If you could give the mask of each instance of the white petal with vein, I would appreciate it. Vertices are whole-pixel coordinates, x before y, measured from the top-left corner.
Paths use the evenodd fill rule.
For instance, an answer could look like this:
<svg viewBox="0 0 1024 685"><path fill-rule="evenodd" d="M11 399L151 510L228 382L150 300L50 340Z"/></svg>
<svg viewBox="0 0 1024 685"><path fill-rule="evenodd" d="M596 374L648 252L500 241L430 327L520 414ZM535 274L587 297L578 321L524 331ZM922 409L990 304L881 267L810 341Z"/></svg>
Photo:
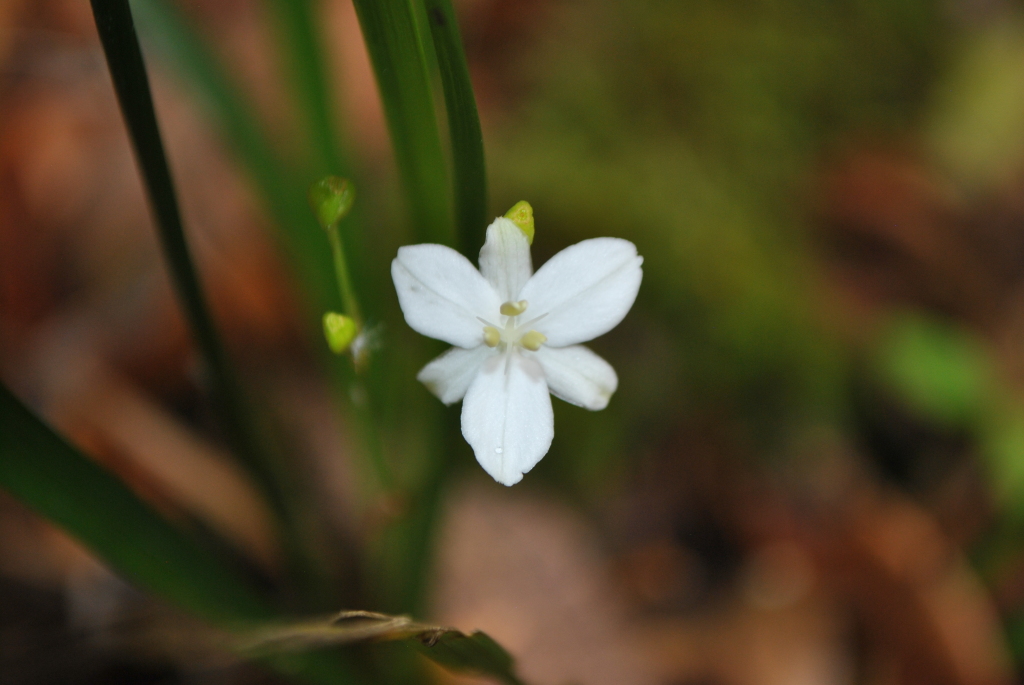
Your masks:
<svg viewBox="0 0 1024 685"><path fill-rule="evenodd" d="M618 381L616 373L609 363L586 347L578 345L561 348L543 347L535 354L535 358L543 368L549 390L554 395L568 402L594 411L604 409L617 388Z"/></svg>
<svg viewBox="0 0 1024 685"><path fill-rule="evenodd" d="M487 229L485 242L480 253L480 271L496 290L503 302L516 301L521 290L532 274L532 264L529 241L523 231L507 218L498 217Z"/></svg>
<svg viewBox="0 0 1024 685"><path fill-rule="evenodd" d="M638 257L634 243L616 238L597 238L586 240L562 250L542 266L525 285L518 296L530 303L528 318L547 315L534 326L547 337L547 344L554 347L563 347L592 339L607 332L624 318L635 300L642 278L642 257Z"/></svg>
<svg viewBox="0 0 1024 685"><path fill-rule="evenodd" d="M514 353L510 355L499 355L488 358L469 388L464 399L462 414L462 431L465 438L473 448L478 462L499 483L510 486L519 481L547 452L553 438L553 415L549 392L540 365L535 361Z"/></svg>
<svg viewBox="0 0 1024 685"><path fill-rule="evenodd" d="M392 263L392 274L402 311L409 326L421 334L464 348L470 348L482 343L483 325L477 317L495 318L501 303L495 290L467 259L453 249L441 245L423 244L399 248L397 257Z"/></svg>
<svg viewBox="0 0 1024 685"><path fill-rule="evenodd" d="M497 354L496 350L483 345L470 349L453 347L427 364L417 375L417 379L445 404L450 405L462 399L486 358Z"/></svg>

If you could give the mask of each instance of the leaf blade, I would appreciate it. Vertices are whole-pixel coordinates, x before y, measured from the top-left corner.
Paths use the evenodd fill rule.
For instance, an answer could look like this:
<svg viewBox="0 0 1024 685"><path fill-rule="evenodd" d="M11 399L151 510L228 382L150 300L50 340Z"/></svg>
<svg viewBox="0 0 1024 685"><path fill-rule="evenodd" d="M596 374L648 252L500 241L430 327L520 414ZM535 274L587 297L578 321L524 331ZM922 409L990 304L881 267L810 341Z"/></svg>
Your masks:
<svg viewBox="0 0 1024 685"><path fill-rule="evenodd" d="M487 184L482 131L470 75L455 14L450 0L423 0L437 58L446 108L452 151L455 210L460 246L465 255L472 257L483 242L483 236L487 223Z"/></svg>
<svg viewBox="0 0 1024 685"><path fill-rule="evenodd" d="M266 620L274 615L268 605L238 576L199 550L191 541L148 507L118 479L72 447L30 411L6 386L0 383L0 486L38 513L59 525L85 544L129 580L203 618L221 625L241 620Z"/></svg>
<svg viewBox="0 0 1024 685"><path fill-rule="evenodd" d="M376 77L396 157L419 241L454 246L455 238L451 218L445 159L437 125L432 92L423 44L410 0L353 0Z"/></svg>
<svg viewBox="0 0 1024 685"><path fill-rule="evenodd" d="M320 39L316 31L318 21L314 14L316 0L266 0L265 4L276 19L274 23L284 52L285 66L289 71L292 90L296 98L300 102L306 130L312 145L316 176L332 175L348 175L348 166L342 157L340 143L334 125L334 114Z"/></svg>
<svg viewBox="0 0 1024 685"><path fill-rule="evenodd" d="M166 0L133 1L132 5L141 33L157 55L173 68L199 98L233 152L244 168L272 217L276 235L316 312L337 308L330 254L326 248L323 233L309 212L303 197L314 173L303 174L293 169L269 143L263 127L254 114L255 107L227 74L223 66L178 8Z"/></svg>
<svg viewBox="0 0 1024 685"><path fill-rule="evenodd" d="M175 188L167 160L151 94L148 76L135 31L134 22L128 0L91 0L92 10L116 93L142 175L156 222L159 237L177 294L189 322L191 331L208 367L214 400L222 423L236 455L249 470L278 514L284 509L282 496L267 458L248 418L239 384L216 329L185 234Z"/></svg>
<svg viewBox="0 0 1024 685"><path fill-rule="evenodd" d="M280 614L250 583L157 514L116 477L77 450L26 407L1 381L0 386L0 486L28 507L69 533L128 581L225 631L223 644L228 647L233 640L229 636L252 625L274 620ZM322 653L297 655L269 654L264 660L278 670L314 684L361 683L364 679L338 654Z"/></svg>

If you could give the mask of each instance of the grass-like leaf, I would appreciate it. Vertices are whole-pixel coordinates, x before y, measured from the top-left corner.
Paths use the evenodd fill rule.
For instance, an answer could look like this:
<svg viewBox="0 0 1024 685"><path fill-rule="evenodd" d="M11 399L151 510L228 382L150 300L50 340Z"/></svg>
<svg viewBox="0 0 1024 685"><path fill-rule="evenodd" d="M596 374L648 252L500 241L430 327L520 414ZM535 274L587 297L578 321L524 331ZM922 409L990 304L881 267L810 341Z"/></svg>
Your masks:
<svg viewBox="0 0 1024 685"><path fill-rule="evenodd" d="M0 383L0 487L83 543L125 579L226 631L225 636L238 634L248 625L274 620L277 612L247 581L154 512L118 479L82 454L52 430ZM327 684L362 682L338 654L266 654L265 662L308 683ZM214 644L232 648L237 638L227 638Z"/></svg>
<svg viewBox="0 0 1024 685"><path fill-rule="evenodd" d="M450 0L423 0L437 58L445 101L452 149L455 207L460 246L465 255L473 257L483 241L483 234L487 221L487 188L482 133L473 89L455 14Z"/></svg>
<svg viewBox="0 0 1024 685"><path fill-rule="evenodd" d="M185 236L178 204L155 113L148 78L136 35L128 0L92 0L93 12L116 92L131 138L156 220L159 236L176 290L208 369L216 406L235 452L246 464L274 506L281 510L281 497L267 460L251 425L246 419L241 392L214 325Z"/></svg>
<svg viewBox="0 0 1024 685"><path fill-rule="evenodd" d="M1015 665L1019 668L1024 666L1024 614L1017 612L1004 619L1004 624L1008 646Z"/></svg>
<svg viewBox="0 0 1024 685"><path fill-rule="evenodd" d="M412 0L353 0L378 84L399 168L409 201L418 241L454 245L455 237L451 219L450 200L445 160L436 120L435 107L423 45L423 40L417 27Z"/></svg>
<svg viewBox="0 0 1024 685"><path fill-rule="evenodd" d="M212 380L213 399L234 452L248 468L276 515L292 581L298 582L311 607L317 604L311 597L325 593L324 570L303 545L308 526L301 513L307 502L298 490L295 479L264 445L263 435L258 434L208 312L185 239L172 180L165 157L151 97L147 77L127 0L93 0L94 12L118 96L156 216L157 224L170 269ZM307 274L323 273L329 293L330 263L323 237L302 201L305 190L289 194L286 186L279 186L270 173L283 174L270 148L265 145L255 122L246 118L240 101L231 97L230 86L207 61L197 59L198 41L177 47L206 78L221 87L215 92L243 125L237 136L262 169L278 169L264 174L267 188L275 188L274 203L295 220L294 244L300 244L300 252L315 261L318 255L326 259L326 269L302 271Z"/></svg>
<svg viewBox="0 0 1024 685"><path fill-rule="evenodd" d="M219 61L176 6L167 0L144 0L131 3L140 27L148 46L179 74L198 98L251 179L273 220L279 242L284 249L305 292L312 302L313 320L318 320L319 312L337 308L330 254L322 231L310 214L305 199L306 188L317 176L311 172L308 179L287 164L268 142L267 136L255 114L256 108L228 76Z"/></svg>
<svg viewBox="0 0 1024 685"><path fill-rule="evenodd" d="M329 174L336 175L348 175L348 169L341 156L327 76L324 67L323 51L316 30L318 22L313 12L319 4L314 0L266 0L266 4L271 12L282 44L289 84L301 106L305 125L314 156L315 172L317 177Z"/></svg>
<svg viewBox="0 0 1024 685"><path fill-rule="evenodd" d="M274 615L253 588L201 550L137 498L124 484L64 441L29 410L7 388L0 383L0 486L84 543L129 580L214 623L268 619Z"/></svg>

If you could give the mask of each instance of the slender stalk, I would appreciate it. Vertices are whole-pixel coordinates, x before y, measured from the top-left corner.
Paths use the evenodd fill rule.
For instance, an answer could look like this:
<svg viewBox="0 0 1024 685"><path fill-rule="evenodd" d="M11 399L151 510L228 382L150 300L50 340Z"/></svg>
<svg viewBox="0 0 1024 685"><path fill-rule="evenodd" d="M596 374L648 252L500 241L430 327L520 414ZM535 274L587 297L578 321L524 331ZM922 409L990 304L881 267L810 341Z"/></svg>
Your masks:
<svg viewBox="0 0 1024 685"><path fill-rule="evenodd" d="M468 71L450 3L415 0L354 0L385 108L395 152L412 209L419 220L418 237L421 241L455 245L457 241L467 255L479 248L486 221L486 182L481 132ZM406 515L385 533L383 545L396 553L384 575L390 604L400 611L418 611L423 607L440 501L452 467L452 440L459 440L457 424L437 412L436 419L445 424L445 431L433 436L432 461L413 492L406 494ZM449 192L445 163L437 128L431 84L423 47L433 43L445 95L451 134L459 231L455 231L448 212ZM416 9L424 13L434 39L416 19Z"/></svg>
<svg viewBox="0 0 1024 685"><path fill-rule="evenodd" d="M377 422L364 381L367 376L366 364L357 351L352 355L355 374L349 377L349 402L360 424L362 440L380 487L387 492L393 491L395 483L394 476L387 462L380 436ZM365 326L358 300L350 279L343 241L339 233L337 221L327 225L326 230L331 246L339 292L344 308L344 313L354 321L361 334L365 334Z"/></svg>
<svg viewBox="0 0 1024 685"><path fill-rule="evenodd" d="M445 100L452 152L455 209L460 249L468 256L475 255L483 241L483 235L487 220L487 187L482 132L472 85L455 14L450 0L422 0L433 40Z"/></svg>
<svg viewBox="0 0 1024 685"><path fill-rule="evenodd" d="M441 503L455 462L454 457L457 452L467 452L459 443L463 440L458 418L451 413L438 411L434 414L442 425L435 440L430 469L425 475L416 498L411 507L405 531L406 562L410 573L402 590L405 594L403 604L416 615L421 615L428 610L427 595L431 578L430 572L437 543L437 530L442 510Z"/></svg>
<svg viewBox="0 0 1024 685"><path fill-rule="evenodd" d="M349 402L361 426L362 440L380 487L387 492L391 492L395 486L394 475L387 461L380 435L377 421L364 381L367 376L365 363L354 354L353 359L355 375L351 377L349 384ZM350 278L342 239L339 234L337 222L326 228L331 245L340 296L346 311L344 313L355 321L358 330L365 334L365 323Z"/></svg>
<svg viewBox="0 0 1024 685"><path fill-rule="evenodd" d="M326 229L331 247L336 278L339 292L344 308L344 313L355 321L358 327L362 330L364 323L359 304L350 277L343 242L339 234L338 223L333 223Z"/></svg>
<svg viewBox="0 0 1024 685"><path fill-rule="evenodd" d="M396 480L391 467L388 463L380 434L376 415L370 403L367 391L361 380L357 378L351 383L350 390L351 405L361 425L362 440L379 486L386 493L394 493L396 486Z"/></svg>

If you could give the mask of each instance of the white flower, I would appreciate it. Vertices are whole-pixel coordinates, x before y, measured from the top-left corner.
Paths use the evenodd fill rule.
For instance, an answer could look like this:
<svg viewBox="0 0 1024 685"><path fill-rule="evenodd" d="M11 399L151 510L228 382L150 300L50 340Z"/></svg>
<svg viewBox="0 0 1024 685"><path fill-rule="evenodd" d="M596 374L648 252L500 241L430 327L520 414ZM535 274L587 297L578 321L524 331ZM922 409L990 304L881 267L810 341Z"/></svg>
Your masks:
<svg viewBox="0 0 1024 685"><path fill-rule="evenodd" d="M642 277L642 260L631 241L607 237L586 240L562 250L533 274L528 238L511 220L499 217L489 226L480 257L480 272L460 253L443 245L427 244L402 247L392 265L392 275L407 324L419 333L456 346L426 365L416 377L448 406L464 398L461 429L482 467L498 482L512 486L548 452L554 433L550 394L589 410L603 410L619 383L613 367L581 344L607 332L625 317L636 297Z"/></svg>

